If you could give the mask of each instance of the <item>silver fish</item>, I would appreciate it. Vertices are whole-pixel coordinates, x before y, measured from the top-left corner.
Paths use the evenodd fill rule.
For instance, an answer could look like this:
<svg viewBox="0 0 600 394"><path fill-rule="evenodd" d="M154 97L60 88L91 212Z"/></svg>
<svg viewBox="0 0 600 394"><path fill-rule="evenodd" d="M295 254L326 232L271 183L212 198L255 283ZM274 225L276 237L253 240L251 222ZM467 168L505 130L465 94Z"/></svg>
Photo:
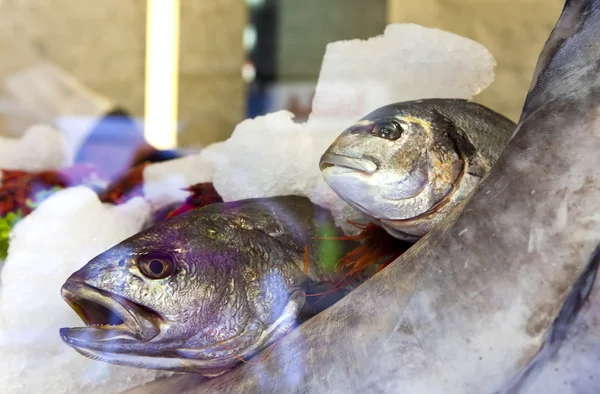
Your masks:
<svg viewBox="0 0 600 394"><path fill-rule="evenodd" d="M340 235L329 212L313 204L305 197L288 196L214 204L182 214L143 230L96 257L68 278L62 288L62 297L79 315L87 326L61 329L59 334L65 343L89 358L116 364L175 371L195 372L209 376L219 375L280 338L295 322L306 303L308 288L317 288L336 281L341 274L334 270L335 264L349 245L313 239L320 235Z"/></svg>
<svg viewBox="0 0 600 394"><path fill-rule="evenodd" d="M341 134L321 157L320 166L324 179L341 198L385 229L394 237L408 241L415 241L424 235L467 197L495 162L515 129L516 124L503 116L481 105L462 99L428 99L393 104L382 107L364 117Z"/></svg>
<svg viewBox="0 0 600 394"><path fill-rule="evenodd" d="M258 392L295 393L518 393L598 393L600 342L600 285L596 276L600 260L600 153L600 0L568 0L561 16L541 54L515 136L510 141L500 157L460 211L456 210L398 259L344 298L285 337L267 360L251 365L243 365L224 375L202 383L190 376L178 376L133 390L129 394L167 392L174 387L181 394Z"/></svg>

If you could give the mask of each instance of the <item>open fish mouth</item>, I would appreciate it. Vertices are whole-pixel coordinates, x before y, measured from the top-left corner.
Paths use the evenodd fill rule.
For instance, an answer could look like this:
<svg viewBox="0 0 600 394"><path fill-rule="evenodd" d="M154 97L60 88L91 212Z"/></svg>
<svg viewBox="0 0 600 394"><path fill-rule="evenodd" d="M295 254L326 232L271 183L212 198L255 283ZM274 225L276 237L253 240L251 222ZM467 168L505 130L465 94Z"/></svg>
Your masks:
<svg viewBox="0 0 600 394"><path fill-rule="evenodd" d="M62 296L84 321L87 327L64 328L60 329L60 336L67 345L88 358L113 364L177 372L196 373L211 377L220 375L237 365L241 359L248 359L287 333L299 314L306 298L304 291L295 291L291 296L280 317L272 324L257 331L255 325L247 325L240 334L222 340L218 339L209 344L190 344L186 347L180 347L181 343L178 338L173 344L159 338L159 328L170 323L154 311L115 294L98 289L78 281L70 281L63 285Z"/></svg>
<svg viewBox="0 0 600 394"><path fill-rule="evenodd" d="M321 171L334 166L349 170L353 172L358 171L367 174L372 174L378 169L377 165L372 161L367 159L327 153L320 158L319 167Z"/></svg>
<svg viewBox="0 0 600 394"><path fill-rule="evenodd" d="M87 343L120 340L148 341L159 334L162 318L157 312L112 293L104 291L80 282L67 282L62 287L61 294L64 299L85 323L87 327L60 328L60 337L70 346L77 347L79 343L83 346Z"/></svg>

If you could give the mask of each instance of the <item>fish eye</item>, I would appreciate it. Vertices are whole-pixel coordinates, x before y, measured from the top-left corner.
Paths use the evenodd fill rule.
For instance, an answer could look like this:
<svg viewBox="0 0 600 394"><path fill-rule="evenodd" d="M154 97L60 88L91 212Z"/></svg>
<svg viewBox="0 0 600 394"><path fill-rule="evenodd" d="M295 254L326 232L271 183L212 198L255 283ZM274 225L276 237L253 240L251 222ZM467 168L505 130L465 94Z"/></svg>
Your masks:
<svg viewBox="0 0 600 394"><path fill-rule="evenodd" d="M171 275L175 269L175 265L171 257L166 254L152 253L141 257L138 262L138 266L142 274L151 279L163 279Z"/></svg>
<svg viewBox="0 0 600 394"><path fill-rule="evenodd" d="M389 122L382 124L376 124L371 131L371 134L377 137L392 141L397 140L402 134L404 130L403 126L396 122Z"/></svg>

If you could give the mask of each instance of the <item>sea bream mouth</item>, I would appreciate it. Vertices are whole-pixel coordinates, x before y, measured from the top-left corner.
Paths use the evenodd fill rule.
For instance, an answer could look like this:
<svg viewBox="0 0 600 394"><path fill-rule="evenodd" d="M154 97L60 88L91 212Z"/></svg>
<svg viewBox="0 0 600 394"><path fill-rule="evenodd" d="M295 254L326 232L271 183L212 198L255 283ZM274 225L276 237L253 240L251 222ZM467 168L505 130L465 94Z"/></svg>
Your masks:
<svg viewBox="0 0 600 394"><path fill-rule="evenodd" d="M370 160L362 158L359 158L336 154L326 153L320 158L319 167L321 171L325 170L332 167L338 167L343 170L346 169L352 172L360 172L369 175L375 172L378 168L377 164Z"/></svg>
<svg viewBox="0 0 600 394"><path fill-rule="evenodd" d="M64 299L85 323L87 327L60 328L60 337L69 345L74 347L88 343L121 340L148 341L159 334L162 318L157 312L112 293L104 291L80 282L67 282L62 287L61 294Z"/></svg>

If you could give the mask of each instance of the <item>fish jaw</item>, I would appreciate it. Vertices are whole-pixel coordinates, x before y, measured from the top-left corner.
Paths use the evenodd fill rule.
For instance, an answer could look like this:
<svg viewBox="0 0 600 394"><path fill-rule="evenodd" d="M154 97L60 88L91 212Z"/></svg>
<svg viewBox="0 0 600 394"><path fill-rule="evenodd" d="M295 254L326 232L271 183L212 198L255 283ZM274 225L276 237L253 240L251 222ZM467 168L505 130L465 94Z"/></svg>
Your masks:
<svg viewBox="0 0 600 394"><path fill-rule="evenodd" d="M82 282L72 281L66 281L61 290L62 297L81 318L87 327L65 329L64 333L67 338L79 338L83 335L89 340L96 340L101 341L119 338L124 338L148 341L157 335L160 331L160 324L161 318L158 313L119 296L96 288Z"/></svg>
<svg viewBox="0 0 600 394"><path fill-rule="evenodd" d="M329 153L325 153L321 158L319 164L320 170L324 171L332 167L337 167L338 171L346 169L345 170L352 172L357 171L366 174L373 174L378 168L377 164L370 160L363 158L352 157L344 155Z"/></svg>
<svg viewBox="0 0 600 394"><path fill-rule="evenodd" d="M378 171L368 174L363 171L333 164L321 164L322 174L327 184L344 200L351 206L364 214L381 226L393 237L404 241L415 242L427 233L438 223L473 190L481 179L466 173L467 165L460 161L460 172L452 177L452 185L444 194L435 186L436 178L431 176L432 173L427 154L423 154L407 175L400 180L394 180L394 186L386 185L385 181L392 178ZM330 154L325 154L321 160L333 162ZM337 162L346 163L350 160L337 160Z"/></svg>
<svg viewBox="0 0 600 394"><path fill-rule="evenodd" d="M171 357L149 356L140 355L128 353L118 353L86 348L82 346L78 347L69 344L80 354L90 359L116 365L140 368L171 371L172 372L179 372L196 373L208 377L217 377L228 371L230 368L199 368L194 361L183 358Z"/></svg>
<svg viewBox="0 0 600 394"><path fill-rule="evenodd" d="M369 166L363 162L369 160L334 154L326 153L321 159L320 166L324 180L338 195L350 205L373 219L391 218L398 219L409 219L425 212L430 209L433 204L430 200L427 154L422 154L409 171L403 174L393 173L384 169L376 169L368 172L362 169Z"/></svg>
<svg viewBox="0 0 600 394"><path fill-rule="evenodd" d="M101 320L100 313L94 311L92 303L97 301L99 306L108 305L116 316L123 316L122 323L116 326L105 325L81 328L60 328L60 336L65 343L84 356L94 360L125 366L201 374L207 377L216 377L247 360L285 335L293 326L305 302L306 296L304 290L296 290L291 296L281 315L274 323L257 333L256 326L259 322L247 326L245 331L236 337L221 341L216 341L215 345L192 348L188 346L173 347L154 339L160 337L159 334L145 341L143 335L136 334L139 318L128 316L131 312L123 306L126 302L112 300L104 294L90 296L94 301L83 301L79 294L88 290L86 296L94 291L83 286L78 288L65 284L63 288L63 296L85 322ZM240 346L236 342L250 344Z"/></svg>
<svg viewBox="0 0 600 394"><path fill-rule="evenodd" d="M423 152L408 171L397 174L391 173L385 169L380 169L378 164L366 158L333 153L326 153L321 157L319 166L325 179L330 186L335 185L334 190L341 196L350 197L359 190L353 190L362 187L371 189L374 196L394 200L401 200L415 197L423 191L428 181L428 166L427 153Z"/></svg>

